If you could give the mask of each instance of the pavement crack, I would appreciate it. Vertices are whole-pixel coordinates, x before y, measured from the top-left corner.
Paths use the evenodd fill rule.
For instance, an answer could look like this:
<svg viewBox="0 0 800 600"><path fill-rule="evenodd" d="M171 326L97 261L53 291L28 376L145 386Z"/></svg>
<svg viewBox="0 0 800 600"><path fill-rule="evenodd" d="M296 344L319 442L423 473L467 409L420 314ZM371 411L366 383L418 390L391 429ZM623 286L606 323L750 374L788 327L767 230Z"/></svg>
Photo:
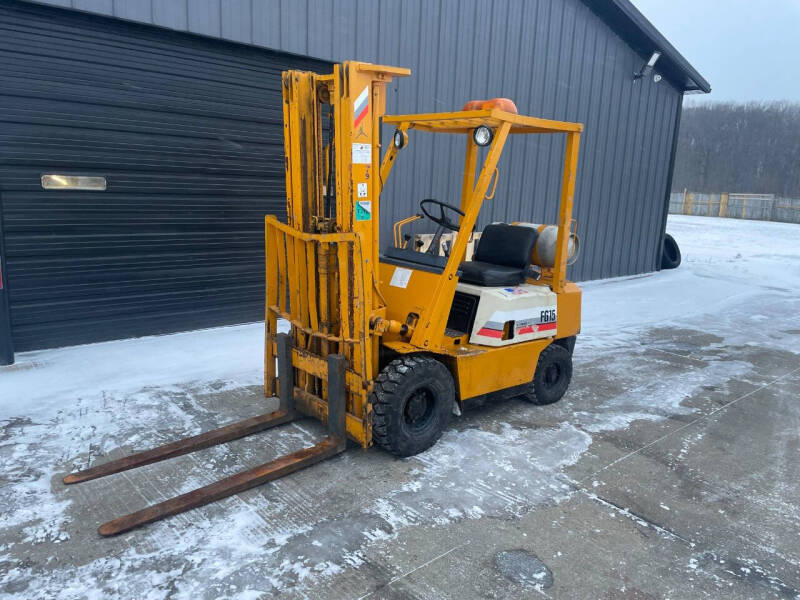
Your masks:
<svg viewBox="0 0 800 600"><path fill-rule="evenodd" d="M649 528L662 535L681 542L689 548L693 548L697 545L690 540L680 535L666 527L657 523L647 517L637 513L610 500L601 497L595 493L582 488L578 489L585 494L591 499L632 520L638 524Z"/></svg>
<svg viewBox="0 0 800 600"><path fill-rule="evenodd" d="M444 552L432 558L418 566L406 572L391 579L390 581L359 597L358 600L362 600L371 596L383 589L387 588L396 582L412 574L459 549L469 544L469 540L465 543L455 546Z"/></svg>
<svg viewBox="0 0 800 600"><path fill-rule="evenodd" d="M706 414L699 416L691 421L680 427L661 436L637 449L626 454L609 463L588 476L582 478L582 482L594 478L600 473L634 456L639 454L658 443L693 425L711 418L711 417L744 399L749 397L800 371L800 367L798 367L724 404Z"/></svg>
<svg viewBox="0 0 800 600"><path fill-rule="evenodd" d="M695 362L704 366L708 364L708 361L706 360L696 358L690 355L684 355L653 346L642 343L640 345L646 349L664 354L681 359Z"/></svg>

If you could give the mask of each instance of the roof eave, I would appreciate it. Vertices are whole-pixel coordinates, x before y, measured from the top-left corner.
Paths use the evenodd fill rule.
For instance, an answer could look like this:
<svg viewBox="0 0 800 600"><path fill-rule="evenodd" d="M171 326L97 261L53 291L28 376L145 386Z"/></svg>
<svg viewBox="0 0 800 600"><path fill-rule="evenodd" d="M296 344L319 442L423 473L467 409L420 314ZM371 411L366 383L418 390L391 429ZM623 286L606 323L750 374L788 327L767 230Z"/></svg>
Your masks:
<svg viewBox="0 0 800 600"><path fill-rule="evenodd" d="M709 83L629 0L584 0L585 3L638 52L644 56L649 56L654 50L661 53L657 67L660 72L684 92L708 93L712 90Z"/></svg>

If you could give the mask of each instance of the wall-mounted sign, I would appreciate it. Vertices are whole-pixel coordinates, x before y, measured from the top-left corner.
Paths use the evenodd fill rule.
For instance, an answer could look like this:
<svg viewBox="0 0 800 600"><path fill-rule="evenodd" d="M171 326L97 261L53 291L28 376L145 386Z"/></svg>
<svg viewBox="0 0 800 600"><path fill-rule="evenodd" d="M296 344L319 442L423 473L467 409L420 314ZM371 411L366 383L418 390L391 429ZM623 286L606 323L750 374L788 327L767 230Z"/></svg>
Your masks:
<svg viewBox="0 0 800 600"><path fill-rule="evenodd" d="M83 176L52 174L45 174L41 176L41 184L44 190L76 190L105 191L107 187L106 177L97 176Z"/></svg>

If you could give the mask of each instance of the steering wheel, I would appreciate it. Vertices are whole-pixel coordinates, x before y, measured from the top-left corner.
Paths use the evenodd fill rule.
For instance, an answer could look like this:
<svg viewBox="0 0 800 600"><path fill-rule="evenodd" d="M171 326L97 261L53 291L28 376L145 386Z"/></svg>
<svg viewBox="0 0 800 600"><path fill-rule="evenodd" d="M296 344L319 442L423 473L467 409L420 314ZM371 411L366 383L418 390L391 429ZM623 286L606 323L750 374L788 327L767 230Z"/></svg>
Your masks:
<svg viewBox="0 0 800 600"><path fill-rule="evenodd" d="M423 199L419 205L420 209L425 216L432 221L442 227L451 231L458 231L460 227L458 223L452 222L445 213L445 209L452 211L462 217L466 214L456 206L440 201L433 199ZM439 218L435 217L428 212L427 205L434 205L439 207Z"/></svg>

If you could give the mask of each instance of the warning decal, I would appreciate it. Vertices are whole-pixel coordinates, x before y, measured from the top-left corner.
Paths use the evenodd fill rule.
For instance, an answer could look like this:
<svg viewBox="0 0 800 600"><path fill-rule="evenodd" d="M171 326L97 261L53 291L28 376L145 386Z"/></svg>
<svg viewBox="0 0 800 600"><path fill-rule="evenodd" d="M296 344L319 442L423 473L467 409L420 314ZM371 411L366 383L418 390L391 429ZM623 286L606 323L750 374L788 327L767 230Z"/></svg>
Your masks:
<svg viewBox="0 0 800 600"><path fill-rule="evenodd" d="M369 109L369 86L367 86L359 95L354 102L354 128L358 127L358 126L367 114Z"/></svg>
<svg viewBox="0 0 800 600"><path fill-rule="evenodd" d="M366 221L371 219L371 201L357 201L355 209L355 221Z"/></svg>
<svg viewBox="0 0 800 600"><path fill-rule="evenodd" d="M412 270L400 267L396 267L390 283L391 286L402 288L406 288L409 282L412 272Z"/></svg>
<svg viewBox="0 0 800 600"><path fill-rule="evenodd" d="M372 156L372 149L370 144L354 143L352 145L352 158L351 162L354 164L371 164Z"/></svg>

